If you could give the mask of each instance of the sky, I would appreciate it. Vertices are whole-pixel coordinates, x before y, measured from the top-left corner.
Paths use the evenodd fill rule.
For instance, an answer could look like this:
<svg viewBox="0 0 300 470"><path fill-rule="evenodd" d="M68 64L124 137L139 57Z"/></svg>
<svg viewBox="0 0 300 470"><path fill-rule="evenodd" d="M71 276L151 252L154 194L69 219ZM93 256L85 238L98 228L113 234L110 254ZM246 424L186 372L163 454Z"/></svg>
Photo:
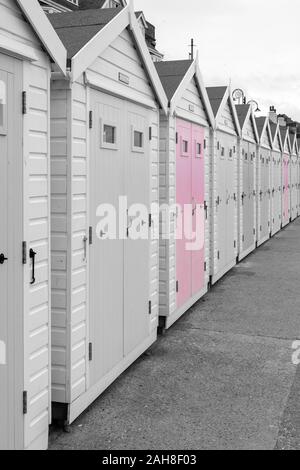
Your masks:
<svg viewBox="0 0 300 470"><path fill-rule="evenodd" d="M296 120L300 120L300 0L135 0L134 5L136 10L143 10L148 21L157 27L157 47L165 56L165 60L183 59L188 58L190 39L194 39L199 55L200 67L206 86L225 85L231 84L232 89L242 88L248 100L257 100L263 116L268 113L269 107L273 104L279 114L284 113Z"/></svg>

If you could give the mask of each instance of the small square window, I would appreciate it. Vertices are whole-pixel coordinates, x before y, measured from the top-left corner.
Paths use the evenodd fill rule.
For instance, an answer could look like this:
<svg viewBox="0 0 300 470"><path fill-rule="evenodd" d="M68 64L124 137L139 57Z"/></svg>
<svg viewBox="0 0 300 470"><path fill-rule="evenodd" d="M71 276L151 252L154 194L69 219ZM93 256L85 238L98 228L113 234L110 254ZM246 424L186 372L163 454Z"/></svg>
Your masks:
<svg viewBox="0 0 300 470"><path fill-rule="evenodd" d="M182 145L182 149L183 153L188 153L188 141L184 140L183 139Z"/></svg>
<svg viewBox="0 0 300 470"><path fill-rule="evenodd" d="M2 80L0 80L0 134L5 134L6 132L7 118L6 120L7 106L7 95L6 97L7 92L6 87L6 83Z"/></svg>
<svg viewBox="0 0 300 470"><path fill-rule="evenodd" d="M143 147L143 133L139 131L134 131L134 147L142 149Z"/></svg>
<svg viewBox="0 0 300 470"><path fill-rule="evenodd" d="M104 124L103 129L103 142L107 144L112 144L113 146L116 142L116 127L110 125Z"/></svg>

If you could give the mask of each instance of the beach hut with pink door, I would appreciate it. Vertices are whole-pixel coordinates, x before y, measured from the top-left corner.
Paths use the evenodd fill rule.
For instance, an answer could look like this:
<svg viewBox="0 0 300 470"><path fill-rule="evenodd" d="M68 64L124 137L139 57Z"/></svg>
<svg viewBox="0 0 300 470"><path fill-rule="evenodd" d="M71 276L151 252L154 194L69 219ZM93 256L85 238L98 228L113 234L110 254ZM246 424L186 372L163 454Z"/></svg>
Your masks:
<svg viewBox="0 0 300 470"><path fill-rule="evenodd" d="M279 128L281 137L282 145L282 228L289 224L291 215L290 205L291 197L290 173L291 151L290 141L289 134L289 128L280 124Z"/></svg>
<svg viewBox="0 0 300 470"><path fill-rule="evenodd" d="M167 118L161 112L160 127L160 204L166 208L161 211L160 272L160 328L168 328L198 300L207 292L209 281L209 266L210 232L209 222L210 206L210 166L211 130L214 125L214 117L199 68L198 57L194 60L166 61L155 64L169 102L169 109Z"/></svg>

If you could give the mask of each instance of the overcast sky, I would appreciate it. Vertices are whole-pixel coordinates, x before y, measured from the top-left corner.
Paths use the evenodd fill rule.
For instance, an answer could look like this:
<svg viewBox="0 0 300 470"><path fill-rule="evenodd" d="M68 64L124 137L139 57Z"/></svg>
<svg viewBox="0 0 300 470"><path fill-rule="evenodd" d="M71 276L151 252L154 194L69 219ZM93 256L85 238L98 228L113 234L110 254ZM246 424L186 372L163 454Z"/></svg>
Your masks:
<svg viewBox="0 0 300 470"><path fill-rule="evenodd" d="M239 87L245 90L248 99L255 99L264 113L268 112L269 106L274 104L279 114L284 112L300 122L300 0L135 0L135 9L144 11L147 19L157 27L158 49L165 54L165 60L183 59L188 57L190 39L193 37L198 49L201 69L206 85L226 85L231 81L233 88Z"/></svg>

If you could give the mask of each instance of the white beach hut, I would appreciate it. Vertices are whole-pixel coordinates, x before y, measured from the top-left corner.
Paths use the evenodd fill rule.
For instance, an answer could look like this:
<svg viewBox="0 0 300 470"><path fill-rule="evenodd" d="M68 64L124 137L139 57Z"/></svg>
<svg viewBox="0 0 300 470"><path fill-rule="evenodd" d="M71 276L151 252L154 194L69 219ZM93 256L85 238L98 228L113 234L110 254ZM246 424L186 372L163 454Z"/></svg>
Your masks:
<svg viewBox="0 0 300 470"><path fill-rule="evenodd" d="M239 244L238 260L240 261L248 255L255 249L256 243L256 208L256 183L257 153L258 135L255 118L252 108L249 104L236 105L236 109L241 129L241 137L239 149L238 168L239 181L238 202Z"/></svg>
<svg viewBox="0 0 300 470"><path fill-rule="evenodd" d="M159 241L150 237L155 227L150 210L151 205L159 202L159 109L167 110L167 99L151 58L131 3L126 8L89 10L51 15L51 22L68 50L68 78L61 77L60 73L53 74L51 97L52 117L51 154L52 204L52 388L55 417L70 423L91 403L131 364L156 340L158 319ZM115 230L115 221L103 223L104 213L113 207L121 222L120 230ZM139 209L134 204L142 204L143 213L138 216ZM146 238L133 239L137 232Z"/></svg>
<svg viewBox="0 0 300 470"><path fill-rule="evenodd" d="M55 63L63 76L66 71L66 51L36 0L1 0L0 5L0 218L0 296L1 300L0 317L0 449L46 449L48 441L48 428L51 416L50 407L51 374L50 359L50 173L49 145L50 133L50 85L51 61Z"/></svg>
<svg viewBox="0 0 300 470"><path fill-rule="evenodd" d="M211 176L212 180L211 195L211 228L212 244L210 269L211 275L211 281L213 285L236 264L238 253L238 149L241 132L235 106L232 99L229 87L211 87L207 88L208 94L215 118L215 123L214 139L212 147L212 165Z"/></svg>
<svg viewBox="0 0 300 470"><path fill-rule="evenodd" d="M257 245L259 246L269 239L271 234L271 221L272 192L273 188L272 183L272 135L268 117L260 117L256 119L259 138L257 166L257 189L256 187L257 195L257 223L256 227L257 235Z"/></svg>

